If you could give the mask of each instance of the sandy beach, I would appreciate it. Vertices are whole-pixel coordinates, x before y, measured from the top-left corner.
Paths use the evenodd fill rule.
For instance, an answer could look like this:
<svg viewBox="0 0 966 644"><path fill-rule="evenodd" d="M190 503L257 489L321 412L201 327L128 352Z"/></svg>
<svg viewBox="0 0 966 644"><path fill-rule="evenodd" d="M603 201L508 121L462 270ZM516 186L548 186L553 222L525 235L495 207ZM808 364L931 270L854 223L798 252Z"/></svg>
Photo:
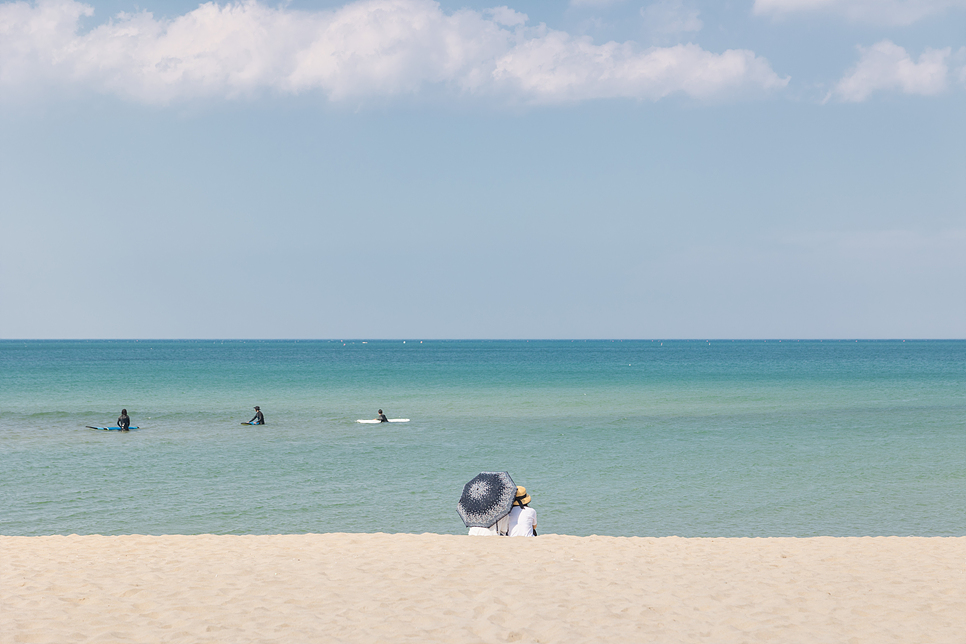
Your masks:
<svg viewBox="0 0 966 644"><path fill-rule="evenodd" d="M826 538L712 539L543 536L533 539L481 538L426 534L311 534L266 536L86 536L0 537L0 636L4 643L129 642L603 642L919 642L961 644L966 629L966 538Z"/></svg>

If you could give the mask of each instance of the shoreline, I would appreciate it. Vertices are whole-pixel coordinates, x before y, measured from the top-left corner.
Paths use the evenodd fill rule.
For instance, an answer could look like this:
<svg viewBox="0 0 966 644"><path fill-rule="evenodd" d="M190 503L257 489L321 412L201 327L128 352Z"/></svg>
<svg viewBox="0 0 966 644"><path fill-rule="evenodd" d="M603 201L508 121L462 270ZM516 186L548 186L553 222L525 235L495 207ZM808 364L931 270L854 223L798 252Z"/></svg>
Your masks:
<svg viewBox="0 0 966 644"><path fill-rule="evenodd" d="M47 536L35 537L0 536L0 629L6 642L319 642L587 642L591 641L738 642L767 639L785 642L845 641L870 644L888 640L959 644L966 625L966 537L661 538L545 535L532 539L471 538L463 535L361 533L283 535Z"/></svg>

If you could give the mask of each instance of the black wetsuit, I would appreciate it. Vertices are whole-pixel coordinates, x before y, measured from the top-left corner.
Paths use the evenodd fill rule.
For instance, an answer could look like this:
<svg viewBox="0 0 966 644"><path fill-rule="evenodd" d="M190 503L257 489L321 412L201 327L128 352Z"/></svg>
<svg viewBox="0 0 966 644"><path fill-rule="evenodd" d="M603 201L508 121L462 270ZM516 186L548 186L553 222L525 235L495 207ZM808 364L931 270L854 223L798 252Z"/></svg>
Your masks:
<svg viewBox="0 0 966 644"><path fill-rule="evenodd" d="M128 415L123 415L118 418L117 422L120 429L125 431L129 430L130 424L130 419Z"/></svg>
<svg viewBox="0 0 966 644"><path fill-rule="evenodd" d="M379 417L379 421L385 423L385 422L389 422L388 419L385 414L380 414Z"/></svg>
<svg viewBox="0 0 966 644"><path fill-rule="evenodd" d="M263 414L260 410L255 413L255 416L248 422L260 425L264 424L264 418Z"/></svg>

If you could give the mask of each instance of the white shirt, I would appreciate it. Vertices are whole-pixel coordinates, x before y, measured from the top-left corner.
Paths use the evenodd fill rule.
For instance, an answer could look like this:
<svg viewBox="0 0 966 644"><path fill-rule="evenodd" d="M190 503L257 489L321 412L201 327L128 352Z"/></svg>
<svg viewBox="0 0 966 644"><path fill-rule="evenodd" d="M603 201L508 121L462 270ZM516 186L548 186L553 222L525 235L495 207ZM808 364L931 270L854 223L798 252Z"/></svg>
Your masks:
<svg viewBox="0 0 966 644"><path fill-rule="evenodd" d="M537 524L536 513L534 509L529 507L523 508L519 506L514 506L509 515L509 536L513 537L518 536L525 536L530 537L534 536L534 528Z"/></svg>
<svg viewBox="0 0 966 644"><path fill-rule="evenodd" d="M498 520L498 522L488 527L470 527L468 534L470 536L493 536L506 535L508 531L509 514Z"/></svg>

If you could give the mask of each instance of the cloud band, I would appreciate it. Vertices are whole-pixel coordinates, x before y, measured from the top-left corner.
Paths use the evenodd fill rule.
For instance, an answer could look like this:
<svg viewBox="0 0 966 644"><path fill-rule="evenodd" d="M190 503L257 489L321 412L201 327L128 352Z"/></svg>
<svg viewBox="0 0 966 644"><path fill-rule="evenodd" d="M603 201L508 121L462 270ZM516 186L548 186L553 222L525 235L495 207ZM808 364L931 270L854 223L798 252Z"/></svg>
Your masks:
<svg viewBox="0 0 966 644"><path fill-rule="evenodd" d="M416 94L436 86L456 95L483 96L524 103L553 103L620 97L653 101L675 93L701 99L752 95L783 88L789 80L778 76L765 59L745 49L711 53L694 44L644 49L630 42L601 44L542 26L529 27L526 16L503 6L482 12L462 10L447 14L432 0L357 0L332 11L306 11L269 7L253 0L234 4L205 3L195 10L169 20L156 19L151 13L122 14L84 33L80 21L94 13L90 6L71 0L0 3L0 86L6 96L29 98L67 87L115 95L153 105L200 98L242 98L268 93L293 94L321 92L334 101L359 100Z"/></svg>

